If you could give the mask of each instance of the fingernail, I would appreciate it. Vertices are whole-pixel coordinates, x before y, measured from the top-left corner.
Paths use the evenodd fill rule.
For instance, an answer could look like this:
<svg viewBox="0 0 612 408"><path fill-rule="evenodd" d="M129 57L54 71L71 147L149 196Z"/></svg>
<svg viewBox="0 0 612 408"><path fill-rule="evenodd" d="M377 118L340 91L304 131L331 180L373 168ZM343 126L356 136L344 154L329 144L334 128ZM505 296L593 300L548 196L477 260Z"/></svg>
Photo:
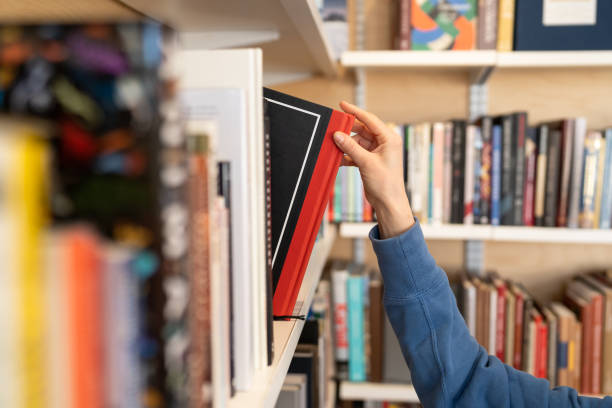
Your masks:
<svg viewBox="0 0 612 408"><path fill-rule="evenodd" d="M344 139L345 136L344 135L342 132L335 132L333 136L336 143L342 143Z"/></svg>

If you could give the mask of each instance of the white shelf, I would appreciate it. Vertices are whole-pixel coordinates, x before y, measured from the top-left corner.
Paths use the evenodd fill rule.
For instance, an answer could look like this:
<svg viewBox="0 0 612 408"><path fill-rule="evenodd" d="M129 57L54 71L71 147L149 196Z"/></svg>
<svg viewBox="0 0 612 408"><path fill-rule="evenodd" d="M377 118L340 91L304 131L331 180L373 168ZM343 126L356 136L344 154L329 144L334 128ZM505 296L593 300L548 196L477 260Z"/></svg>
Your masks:
<svg viewBox="0 0 612 408"><path fill-rule="evenodd" d="M356 382L342 381L340 384L340 400L364 400L398 402L413 403L418 403L419 399L413 386L409 384L393 384L362 382Z"/></svg>
<svg viewBox="0 0 612 408"><path fill-rule="evenodd" d="M612 244L612 230L585 229L526 227L475 225L451 225L438 226L428 225L421 225L426 240L475 240L511 242L569 243L590 244ZM340 223L340 236L347 238L366 238L370 230L375 224L371 223Z"/></svg>
<svg viewBox="0 0 612 408"><path fill-rule="evenodd" d="M414 51L375 50L371 51L346 51L341 57L341 63L347 67L375 69L402 68L441 68L468 69L472 70L482 68L531 68L612 67L612 51L539 51L527 52L523 51L509 52L483 51Z"/></svg>
<svg viewBox="0 0 612 408"><path fill-rule="evenodd" d="M275 404L286 376L305 322L297 319L296 321L274 321L274 348L275 352L273 364L257 374L252 388L247 392L238 392L228 403L228 408L241 408L245 407L262 408L273 408ZM315 244L304 278L298 297L295 314L307 314L309 309L324 266L336 236L336 227L330 224L323 239Z"/></svg>
<svg viewBox="0 0 612 408"><path fill-rule="evenodd" d="M264 0L254 1L232 0L121 0L121 2L146 15L168 24L182 33L184 47L189 48L219 48L257 46L263 48L264 64L264 82L270 84L305 78L317 72L333 77L337 72L337 64L323 29L323 23L314 0Z"/></svg>

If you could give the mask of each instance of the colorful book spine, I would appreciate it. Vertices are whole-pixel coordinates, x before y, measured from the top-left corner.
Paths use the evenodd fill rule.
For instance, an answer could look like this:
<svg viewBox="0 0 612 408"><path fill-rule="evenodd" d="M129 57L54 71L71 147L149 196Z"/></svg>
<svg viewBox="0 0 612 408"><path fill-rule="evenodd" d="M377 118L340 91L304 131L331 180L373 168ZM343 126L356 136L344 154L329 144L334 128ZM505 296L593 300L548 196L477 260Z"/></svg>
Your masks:
<svg viewBox="0 0 612 408"><path fill-rule="evenodd" d="M497 50L501 52L509 52L513 50L514 26L514 18L515 0L499 0L498 32L497 45Z"/></svg>
<svg viewBox="0 0 612 408"><path fill-rule="evenodd" d="M567 226L571 170L571 164L573 148L574 128L574 121L570 119L571 120L564 120L563 124L561 148L561 167L559 201L557 215L557 221L556 225L559 227L565 227Z"/></svg>
<svg viewBox="0 0 612 408"><path fill-rule="evenodd" d="M432 219L432 223L438 225L442 223L443 219L443 206L444 164L444 153L445 131L443 123L435 123L433 127L433 187L432 200L433 204Z"/></svg>
<svg viewBox="0 0 612 408"><path fill-rule="evenodd" d="M548 126L544 125L539 127L538 144L538 153L537 164L536 181L534 205L534 215L535 225L540 226L544 226L544 218L545 200L547 175L548 143L549 131Z"/></svg>
<svg viewBox="0 0 612 408"><path fill-rule="evenodd" d="M500 221L502 225L513 225L514 219L513 204L514 206L514 186L516 174L516 148L513 117L509 115L501 118L502 130L502 172L500 212Z"/></svg>
<svg viewBox="0 0 612 408"><path fill-rule="evenodd" d="M347 282L349 275L348 271L343 268L333 270L331 275L332 281L332 293L334 313L335 331L334 337L335 339L335 359L339 362L347 362L349 358L349 346L347 312Z"/></svg>
<svg viewBox="0 0 612 408"><path fill-rule="evenodd" d="M568 216L567 225L571 228L578 228L579 224L580 201L582 194L584 163L584 146L587 130L586 119L582 117L574 119L574 138L572 164L569 201L568 208Z"/></svg>
<svg viewBox="0 0 612 408"><path fill-rule="evenodd" d="M469 125L466 130L465 160L464 179L464 200L462 220L464 224L470 225L473 224L473 207L474 185L474 174L475 132L475 126Z"/></svg>
<svg viewBox="0 0 612 408"><path fill-rule="evenodd" d="M478 19L477 23L478 35L478 49L485 50L495 50L497 46L498 24L498 0L479 0L478 5Z"/></svg>
<svg viewBox="0 0 612 408"><path fill-rule="evenodd" d="M500 225L500 210L501 188L501 180L502 164L501 166L502 131L501 126L497 125L492 127L492 154L491 183L491 225Z"/></svg>
<svg viewBox="0 0 612 408"><path fill-rule="evenodd" d="M348 360L349 370L349 381L366 381L366 375L365 349L364 338L364 280L363 276L349 276L346 283L348 314L349 362Z"/></svg>
<svg viewBox="0 0 612 408"><path fill-rule="evenodd" d="M453 174L452 181L451 204L451 223L462 223L464 215L464 186L465 180L464 176L465 166L465 159L466 125L465 121L453 121L453 131L452 162Z"/></svg>
<svg viewBox="0 0 612 408"><path fill-rule="evenodd" d="M601 144L601 136L599 132L590 132L585 139L584 150L584 168L583 172L584 176L582 193L580 205L579 224L580 228L593 228L595 215L595 200L597 181L597 173Z"/></svg>
<svg viewBox="0 0 612 408"><path fill-rule="evenodd" d="M440 5L435 3L412 0L411 9L411 41L413 50L470 50L476 47L476 27L477 7L476 0L458 0Z"/></svg>
<svg viewBox="0 0 612 408"><path fill-rule="evenodd" d="M525 141L525 172L523 214L523 224L526 226L535 226L534 211L536 177L537 157L537 129L531 127L527 129Z"/></svg>
<svg viewBox="0 0 612 408"><path fill-rule="evenodd" d="M525 142L527 122L527 114L524 112L513 114L514 152L516 154L514 173L515 178L513 184L514 188L513 199L513 217L512 225L522 225L523 221L523 215L525 171Z"/></svg>
<svg viewBox="0 0 612 408"><path fill-rule="evenodd" d="M606 152L604 160L605 165L603 177L603 188L601 200L601 209L599 223L599 228L604 229L611 229L612 213L612 129L605 130Z"/></svg>
<svg viewBox="0 0 612 408"><path fill-rule="evenodd" d="M604 176L604 171L606 166L606 162L605 162L607 146L605 137L601 137L601 141L599 151L599 155L597 173L597 182L595 198L595 210L594 217L593 228L599 228L600 222L600 218L602 207L602 199Z"/></svg>
<svg viewBox="0 0 612 408"><path fill-rule="evenodd" d="M442 221L445 225L451 222L451 203L452 181L452 141L453 137L452 128L452 124L446 123L444 126L444 151L443 170L444 174L443 179L443 217Z"/></svg>
<svg viewBox="0 0 612 408"><path fill-rule="evenodd" d="M482 135L481 128L475 125L474 151L473 180L473 202L472 209L473 219L472 223L476 224L480 223L481 215L480 216L481 202L480 204L481 198L480 193L481 189L480 185L482 165L481 163L483 143L482 142Z"/></svg>
<svg viewBox="0 0 612 408"><path fill-rule="evenodd" d="M480 221L477 223L484 224L489 224L491 215L492 163L492 119L489 117L484 117L481 122L482 149L481 152L480 191Z"/></svg>
<svg viewBox="0 0 612 408"><path fill-rule="evenodd" d="M561 139L562 135L560 129L552 129L548 137L546 180L545 190L544 219L544 226L552 227L556 226L559 185L561 151Z"/></svg>

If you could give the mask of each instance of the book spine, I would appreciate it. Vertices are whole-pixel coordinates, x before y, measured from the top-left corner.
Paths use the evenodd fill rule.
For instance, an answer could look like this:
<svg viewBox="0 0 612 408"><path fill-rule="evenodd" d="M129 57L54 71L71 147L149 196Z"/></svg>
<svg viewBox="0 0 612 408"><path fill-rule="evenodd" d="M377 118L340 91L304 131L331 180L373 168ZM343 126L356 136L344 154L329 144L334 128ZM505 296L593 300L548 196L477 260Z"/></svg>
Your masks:
<svg viewBox="0 0 612 408"><path fill-rule="evenodd" d="M480 210L481 207L480 202L481 201L480 194L481 186L480 188L481 173L482 167L481 163L482 153L482 139L481 128L477 126L474 126L475 133L474 144L474 149L473 182L473 203L472 207L473 221L474 224L479 224L481 219Z"/></svg>
<svg viewBox="0 0 612 408"><path fill-rule="evenodd" d="M420 170L420 175L421 179L420 190L422 203L421 214L421 219L423 224L429 223L428 213L429 215L429 192L430 170L430 149L431 139L430 124L423 124L421 127L420 137L421 141L420 151L422 168Z"/></svg>
<svg viewBox="0 0 612 408"><path fill-rule="evenodd" d="M582 355L581 366L581 392L586 393L592 393L593 380L592 376L593 372L592 368L594 363L593 358L594 354L593 349L594 340L593 333L594 324L593 317L593 304L587 304L583 309L581 319L583 327L582 344L581 357Z"/></svg>
<svg viewBox="0 0 612 408"><path fill-rule="evenodd" d="M510 366L513 366L514 348L514 339L516 303L516 297L507 289L506 306L506 314L505 337L505 354L504 363Z"/></svg>
<svg viewBox="0 0 612 408"><path fill-rule="evenodd" d="M364 336L364 280L362 276L349 276L347 282L348 324L349 352L349 381L366 381L365 353Z"/></svg>
<svg viewBox="0 0 612 408"><path fill-rule="evenodd" d="M570 318L566 316L558 316L559 322L558 329L559 327L559 332L557 346L557 357L556 361L557 373L557 381L555 386L570 386L568 375L569 358L570 334L570 330L569 326L571 323Z"/></svg>
<svg viewBox="0 0 612 408"><path fill-rule="evenodd" d="M592 384L591 393L596 394L601 394L602 355L603 356L602 352L603 318L603 296L599 294L592 299L593 320L593 338L592 361L593 361L592 368Z"/></svg>
<svg viewBox="0 0 612 408"><path fill-rule="evenodd" d="M480 224L489 224L491 215L492 166L492 119L489 117L484 117L482 121L481 131L482 139L481 161L480 182Z"/></svg>
<svg viewBox="0 0 612 408"><path fill-rule="evenodd" d="M548 325L543 321L539 321L539 337L538 354L537 352L538 359L539 373L538 377L546 379L548 376L548 337Z"/></svg>
<svg viewBox="0 0 612 408"><path fill-rule="evenodd" d="M384 355L383 342L383 324L384 320L383 309L383 295L382 284L378 281L371 281L369 287L369 322L371 341L371 361L369 381L378 382L383 381L383 361Z"/></svg>
<svg viewBox="0 0 612 408"><path fill-rule="evenodd" d="M334 308L335 346L335 359L339 362L347 362L349 355L349 342L347 326L347 287L348 271L344 270L334 270L332 273L332 294Z"/></svg>
<svg viewBox="0 0 612 408"><path fill-rule="evenodd" d="M545 361L547 373L547 377L551 385L554 387L556 383L556 373L557 351L558 323L558 319L554 315L550 314L548 315L552 318L549 321L547 318L547 325L548 331L546 340L547 346L547 360Z"/></svg>
<svg viewBox="0 0 612 408"><path fill-rule="evenodd" d="M561 148L561 166L560 187L557 220L557 227L567 227L569 196L572 154L573 150L573 136L574 124L572 120L565 120L563 123L563 130Z"/></svg>
<svg viewBox="0 0 612 408"><path fill-rule="evenodd" d="M584 146L586 135L586 118L576 118L574 122L574 140L572 164L570 191L568 210L568 218L567 223L569 228L577 228L579 224L580 203L583 189L584 163Z"/></svg>
<svg viewBox="0 0 612 408"><path fill-rule="evenodd" d="M434 170L435 166L434 157L434 147L433 140L434 139L430 138L429 151L429 166L428 173L427 192L428 198L427 217L429 223L433 223L434 201Z"/></svg>
<svg viewBox="0 0 612 408"><path fill-rule="evenodd" d="M501 154L502 146L502 131L501 126L495 125L497 126L493 126L492 137L492 159L491 182L491 225L500 225L500 206L501 194L502 152Z"/></svg>
<svg viewBox="0 0 612 408"><path fill-rule="evenodd" d="M497 50L501 52L509 52L513 50L514 26L514 18L515 0L499 0L498 32L497 45Z"/></svg>
<svg viewBox="0 0 612 408"><path fill-rule="evenodd" d="M523 295L517 292L516 298L515 321L515 343L514 352L513 367L518 370L522 369L523 361L523 331L524 321L525 301Z"/></svg>
<svg viewBox="0 0 612 408"><path fill-rule="evenodd" d="M396 43L396 48L400 50L411 50L411 26L410 22L411 16L411 0L399 0L399 7L398 14L399 18Z"/></svg>
<svg viewBox="0 0 612 408"><path fill-rule="evenodd" d="M438 225L442 224L443 216L443 197L444 159L444 141L445 137L444 132L444 125L441 123L435 123L433 129L433 208L433 212L432 223Z"/></svg>
<svg viewBox="0 0 612 408"><path fill-rule="evenodd" d="M583 322L577 321L573 323L575 327L574 332L574 340L573 342L574 346L573 348L574 352L571 361L573 365L572 370L573 373L572 378L572 387L579 390L582 383L582 366L581 362L583 346Z"/></svg>
<svg viewBox="0 0 612 408"><path fill-rule="evenodd" d="M549 135L548 139L547 156L546 184L545 189L544 226L553 227L556 225L556 221L558 197L559 181L561 132L558 130L552 130Z"/></svg>
<svg viewBox="0 0 612 408"><path fill-rule="evenodd" d="M356 198L355 194L356 186L356 176L357 169L354 167L347 167L347 194L346 196L347 200L346 219L350 222L356 222Z"/></svg>
<svg viewBox="0 0 612 408"><path fill-rule="evenodd" d="M451 223L463 223L464 207L464 184L465 180L463 176L465 168L465 151L466 124L462 121L454 121L453 126L452 165L453 173L452 182L451 205L452 206Z"/></svg>
<svg viewBox="0 0 612 408"><path fill-rule="evenodd" d="M270 123L270 117L267 110L268 106L268 101L264 99L264 169L265 191L265 207L266 247L266 316L267 320L266 324L267 352L267 364L271 365L274 358L273 326L273 272L272 263L273 255L272 222L272 181L271 146ZM333 221L333 187L328 206L329 210L329 220ZM222 177L229 178L229 174L219 173ZM225 200L225 206L229 209L229 200ZM220 188L219 194L223 196L224 191ZM220 163L220 169L224 168Z"/></svg>
<svg viewBox="0 0 612 408"><path fill-rule="evenodd" d="M355 183L355 188L354 192L355 196L355 216L354 218L356 222L364 222L364 213L363 192L364 190L361 177L358 169L356 167L354 171L355 175L354 179Z"/></svg>
<svg viewBox="0 0 612 408"><path fill-rule="evenodd" d="M514 189L513 200L513 225L523 225L523 207L524 193L525 171L525 143L527 120L527 113L518 113L513 116L513 128L515 143L514 151L516 155L514 171L515 178L513 184Z"/></svg>
<svg viewBox="0 0 612 408"><path fill-rule="evenodd" d="M506 329L505 325L506 319L505 312L506 314L506 287L500 284L497 288L497 309L496 307L497 314L495 322L496 326L495 343L495 354L501 361L505 361L505 343Z"/></svg>
<svg viewBox="0 0 612 408"><path fill-rule="evenodd" d="M478 30L478 49L487 50L495 50L497 45L498 23L497 14L498 0L479 0L478 18L478 22L477 26Z"/></svg>
<svg viewBox="0 0 612 408"><path fill-rule="evenodd" d="M549 129L546 125L540 127L539 132L537 165L535 194L534 213L535 224L538 226L544 226L544 213L545 205L546 189L548 150L548 145Z"/></svg>
<svg viewBox="0 0 612 408"><path fill-rule="evenodd" d="M474 183L474 174L475 126L469 125L466 130L465 161L465 166L463 175L464 181L464 191L463 196L464 198L462 220L465 225L473 225L473 205Z"/></svg>
<svg viewBox="0 0 612 408"><path fill-rule="evenodd" d="M594 215L593 228L598 228L600 223L600 218L602 206L601 207L602 199L604 176L605 161L606 153L606 140L604 137L600 137L600 142L598 163L597 172L597 184L595 196L595 210Z"/></svg>
<svg viewBox="0 0 612 408"><path fill-rule="evenodd" d="M406 188L408 196L410 203L413 203L413 198L416 187L416 173L415 169L417 157L416 152L415 129L414 125L405 125L406 143L407 174L406 181L407 186Z"/></svg>
<svg viewBox="0 0 612 408"><path fill-rule="evenodd" d="M408 182L409 172L409 154L410 132L410 125L404 125L399 127L401 132L399 134L402 140L403 146L402 150L403 156L403 173L405 189L407 195L410 202L410 187Z"/></svg>
<svg viewBox="0 0 612 408"><path fill-rule="evenodd" d="M603 187L601 203L601 208L599 228L604 229L610 229L612 218L612 129L608 129L605 134L606 144L606 153L604 161L605 167L603 177Z"/></svg>
<svg viewBox="0 0 612 408"><path fill-rule="evenodd" d="M516 146L514 141L513 122L512 116L506 116L502 118L502 171L500 211L500 223L503 225L512 225L513 221L514 189L516 156Z"/></svg>
<svg viewBox="0 0 612 408"><path fill-rule="evenodd" d="M535 128L528 128L525 141L525 182L524 189L523 220L523 224L526 226L534 226L535 224L534 214L535 194L537 155L537 132Z"/></svg>
<svg viewBox="0 0 612 408"><path fill-rule="evenodd" d="M443 216L442 221L445 225L451 222L451 216L452 208L451 203L452 181L452 142L453 138L452 129L452 125L448 123L444 125L444 153L443 168L444 175L443 188Z"/></svg>
<svg viewBox="0 0 612 408"><path fill-rule="evenodd" d="M334 212L334 222L340 222L344 220L342 212L343 206L342 207L343 193L343 176L346 169L345 167L341 167L338 172L336 176L334 188L334 204L333 202L334 209L333 214Z"/></svg>
<svg viewBox="0 0 612 408"><path fill-rule="evenodd" d="M599 150L600 136L598 132L590 132L585 139L584 154L584 175L582 195L580 204L579 225L582 228L592 228L594 224L595 204L595 199L597 180L597 174L599 155Z"/></svg>

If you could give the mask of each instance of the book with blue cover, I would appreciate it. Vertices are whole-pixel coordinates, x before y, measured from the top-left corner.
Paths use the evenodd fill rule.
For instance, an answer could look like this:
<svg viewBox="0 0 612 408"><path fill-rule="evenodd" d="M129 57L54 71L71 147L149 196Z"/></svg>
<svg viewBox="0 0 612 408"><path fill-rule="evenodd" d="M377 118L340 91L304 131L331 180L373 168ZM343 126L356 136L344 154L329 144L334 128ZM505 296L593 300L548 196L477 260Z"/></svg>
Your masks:
<svg viewBox="0 0 612 408"><path fill-rule="evenodd" d="M612 128L605 130L606 149L605 158L605 164L603 178L603 190L601 198L601 212L599 222L599 229L611 229L612 213Z"/></svg>
<svg viewBox="0 0 612 408"><path fill-rule="evenodd" d="M365 281L363 275L350 275L347 281L348 332L349 346L349 381L366 381L366 376L364 325L364 287Z"/></svg>

